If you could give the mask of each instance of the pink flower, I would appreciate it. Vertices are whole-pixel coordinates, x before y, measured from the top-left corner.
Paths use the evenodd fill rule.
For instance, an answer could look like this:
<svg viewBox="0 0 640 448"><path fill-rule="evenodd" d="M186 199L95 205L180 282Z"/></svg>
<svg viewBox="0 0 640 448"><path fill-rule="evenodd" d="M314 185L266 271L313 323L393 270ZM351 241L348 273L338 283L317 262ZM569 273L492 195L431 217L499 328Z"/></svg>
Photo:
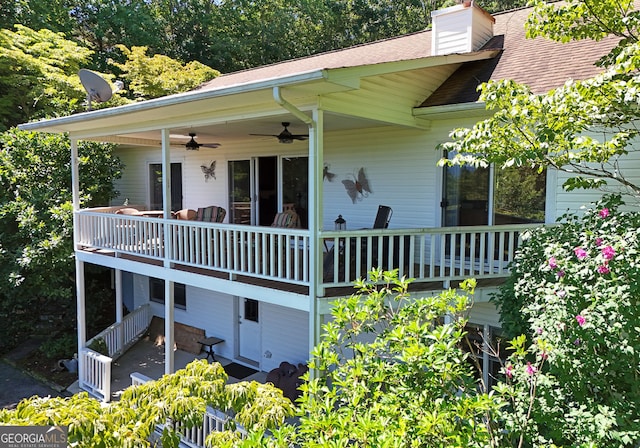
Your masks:
<svg viewBox="0 0 640 448"><path fill-rule="evenodd" d="M506 366L505 370L505 374L508 378L512 378L513 374L513 366L509 364L509 365Z"/></svg>
<svg viewBox="0 0 640 448"><path fill-rule="evenodd" d="M614 258L615 254L615 251L613 247L608 245L609 246L602 247L601 252L603 256L606 260L610 260Z"/></svg>
<svg viewBox="0 0 640 448"><path fill-rule="evenodd" d="M587 257L587 253L584 249L580 247L576 247L574 250L574 252L576 256L579 260L582 260Z"/></svg>
<svg viewBox="0 0 640 448"><path fill-rule="evenodd" d="M537 368L534 366L529 362L527 362L526 373L531 376L533 375L537 372Z"/></svg>
<svg viewBox="0 0 640 448"><path fill-rule="evenodd" d="M607 265L601 265L597 268L597 272L600 274L606 274L610 273L610 270Z"/></svg>
<svg viewBox="0 0 640 448"><path fill-rule="evenodd" d="M556 274L558 278L561 278L565 276L565 272L563 270L559 270Z"/></svg>
<svg viewBox="0 0 640 448"><path fill-rule="evenodd" d="M578 324L581 327L585 324L586 320L582 315L578 315L575 317Z"/></svg>
<svg viewBox="0 0 640 448"><path fill-rule="evenodd" d="M554 258L556 257L551 257L548 261L549 266L550 268L555 269L558 267L557 262L558 261Z"/></svg>
<svg viewBox="0 0 640 448"><path fill-rule="evenodd" d="M595 243L597 247L601 246L603 242L603 239L599 237L597 239L596 237Z"/></svg>
<svg viewBox="0 0 640 448"><path fill-rule="evenodd" d="M539 336L540 335L543 333L543 329L540 327L539 326L536 330L536 332Z"/></svg>
<svg viewBox="0 0 640 448"><path fill-rule="evenodd" d="M605 218L609 216L610 213L608 208L602 208L604 209L600 210L599 214L601 218Z"/></svg>
<svg viewBox="0 0 640 448"><path fill-rule="evenodd" d="M557 296L561 298L564 298L566 295L566 291L562 290L558 290L556 293Z"/></svg>

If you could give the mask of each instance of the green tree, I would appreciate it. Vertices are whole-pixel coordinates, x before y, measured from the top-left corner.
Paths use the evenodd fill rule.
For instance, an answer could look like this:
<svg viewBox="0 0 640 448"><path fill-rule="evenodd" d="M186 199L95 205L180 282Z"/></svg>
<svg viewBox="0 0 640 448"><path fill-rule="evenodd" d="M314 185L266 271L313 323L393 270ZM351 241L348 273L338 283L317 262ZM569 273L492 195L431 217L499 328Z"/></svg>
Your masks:
<svg viewBox="0 0 640 448"><path fill-rule="evenodd" d="M41 313L55 315L59 322L67 322L72 329L75 316L74 269L72 235L72 202L69 140L64 136L22 132L14 129L0 134L0 247L0 315L4 323L0 329L0 351L26 335L32 334L38 325ZM116 195L112 182L120 176L122 163L112 155L112 145L84 142L79 145L81 201L84 206L103 205Z"/></svg>
<svg viewBox="0 0 640 448"><path fill-rule="evenodd" d="M129 49L123 45L117 45L118 49L126 56L126 61L122 64L112 63L122 71L122 76L128 83L128 87L134 99L139 100L149 99L186 91L194 88L202 83L219 76L219 72L196 61L183 64L166 56L160 55L147 56L147 47L133 47Z"/></svg>
<svg viewBox="0 0 640 448"><path fill-rule="evenodd" d="M91 56L91 51L75 43L65 39L63 35L45 29L37 31L17 24L15 32L5 29L0 30L0 132L30 119L72 114L80 108L82 100L86 95L77 75L78 70L87 64Z"/></svg>
<svg viewBox="0 0 640 448"><path fill-rule="evenodd" d="M510 80L494 81L482 85L481 99L494 114L470 129L458 129L452 132L453 141L445 143L444 148L457 155L444 163L468 163L485 166L490 162L502 167L525 166L541 170L549 166L568 173L572 176L565 183L566 189L601 187L611 181L635 197L640 196L640 186L626 176L622 159L631 152L635 151L634 142L639 133L637 123L640 116L637 105L640 100L640 78L636 75L640 64L640 12L634 10L634 2L630 0L573 0L566 2L549 4L537 0L527 23L528 37L544 37L563 42L575 39L592 39L599 40L611 35L621 37L617 46L599 62L604 72L592 78L580 81L567 81L564 85L544 94L533 94L528 87Z"/></svg>
<svg viewBox="0 0 640 448"><path fill-rule="evenodd" d="M150 438L158 425L164 425L161 437L162 447L177 447L180 439L171 422L182 422L188 428L201 425L207 405L234 415L234 420L230 421L224 431L212 434L209 439L209 446L218 446L240 440L235 431L235 421L248 430L261 431L274 429L293 413L293 405L275 386L249 382L226 384L227 376L220 364L216 363L209 364L206 360L196 360L177 372L126 390L120 400L106 405L82 393L68 398L45 398L33 397L20 403L15 410L0 410L0 424L11 425L61 425L69 427L68 441L70 446L85 447L130 447L149 446Z"/></svg>
<svg viewBox="0 0 640 448"><path fill-rule="evenodd" d="M500 311L504 329L508 337L520 335L513 343L516 353L508 367L507 383L495 389L513 405L504 417L508 433L525 446L586 446L635 447L640 439L640 391L637 386L640 379L640 289L636 280L640 274L640 214L620 211L621 202L619 197L609 197L587 209L582 217L566 216L566 222L558 226L537 229L525 240L512 265L511 279L493 299ZM532 345L525 344L525 334Z"/></svg>
<svg viewBox="0 0 640 448"><path fill-rule="evenodd" d="M408 282L397 278L397 272L373 271L370 281L357 282L358 293L334 303L331 321L324 326L322 340L314 350L310 367L318 371L320 375L302 386L303 395L299 401L299 423L275 433L273 445L316 447L326 446L449 447L489 446L494 438L488 417L499 410L501 404L489 395L479 392L468 354L461 349L466 321L464 315L468 308L468 294L472 293L474 282L464 282L462 293L450 290L433 297L414 299L407 292Z"/></svg>

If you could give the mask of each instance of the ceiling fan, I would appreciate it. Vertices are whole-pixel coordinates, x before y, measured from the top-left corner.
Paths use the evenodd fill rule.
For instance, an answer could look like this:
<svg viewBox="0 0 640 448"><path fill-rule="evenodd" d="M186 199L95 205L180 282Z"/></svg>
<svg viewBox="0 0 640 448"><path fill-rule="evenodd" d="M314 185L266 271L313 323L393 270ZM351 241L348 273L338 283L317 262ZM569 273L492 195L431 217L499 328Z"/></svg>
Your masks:
<svg viewBox="0 0 640 448"><path fill-rule="evenodd" d="M279 134L275 135L276 134L249 134L256 136L265 136L276 137L280 143L291 143L295 140L303 141L308 139L308 134L293 134L288 130L289 122L282 122L282 126L284 127L283 131Z"/></svg>
<svg viewBox="0 0 640 448"><path fill-rule="evenodd" d="M200 147L217 148L222 145L218 143L198 143L195 139L196 135L197 134L192 132L192 133L187 134L192 138L185 144L185 148L188 150L199 150Z"/></svg>

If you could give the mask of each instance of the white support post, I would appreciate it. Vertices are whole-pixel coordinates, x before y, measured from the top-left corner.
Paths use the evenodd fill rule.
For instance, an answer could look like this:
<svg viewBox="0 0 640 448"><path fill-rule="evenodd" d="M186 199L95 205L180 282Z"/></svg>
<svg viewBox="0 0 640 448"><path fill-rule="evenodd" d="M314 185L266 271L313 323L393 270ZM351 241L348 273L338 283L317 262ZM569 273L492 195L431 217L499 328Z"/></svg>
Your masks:
<svg viewBox="0 0 640 448"><path fill-rule="evenodd" d="M122 323L123 319L123 294L122 275L122 271L119 269L115 269L114 275L115 277L115 292L116 304L115 302L116 310L116 323L118 324ZM124 330L121 325L117 325L118 332L117 336L118 340L118 347L124 347Z"/></svg>
<svg viewBox="0 0 640 448"><path fill-rule="evenodd" d="M75 262L76 276L76 288L77 310L77 335L78 349L77 353L79 385L82 387L82 381L85 371L84 358L82 355L82 351L86 344L86 319L85 296L85 287L84 264L85 263L76 258Z"/></svg>
<svg viewBox="0 0 640 448"><path fill-rule="evenodd" d="M323 260L322 243L320 239L320 231L322 227L323 217L323 152L324 118L323 110L315 109L313 113L313 121L314 125L309 127L309 177L310 181L309 210L310 251L309 255L313 269L310 271L309 300L309 354L320 341L321 320L318 311L318 295L325 295L321 287ZM309 375L313 378L319 373L312 369Z"/></svg>
<svg viewBox="0 0 640 448"><path fill-rule="evenodd" d="M77 352L79 385L82 387L82 380L86 367L83 360L82 351L86 343L86 303L84 263L76 258L75 261L75 270L77 313ZM72 197L73 213L73 244L74 252L78 248L77 244L79 239L78 234L78 222L77 213L80 208L79 181L79 168L78 147L76 138L70 137L71 163Z"/></svg>
<svg viewBox="0 0 640 448"><path fill-rule="evenodd" d="M171 205L171 173L170 150L170 130L165 127L162 131L162 175L164 231L164 245L165 249L164 260L164 268L171 268L170 257L170 240L168 218L170 217ZM165 374L170 374L174 372L174 347L175 343L174 334L174 283L165 279Z"/></svg>
<svg viewBox="0 0 640 448"><path fill-rule="evenodd" d="M174 354L174 347L175 343L174 338L174 283L165 280L165 358L165 374L170 374L174 372L175 363Z"/></svg>

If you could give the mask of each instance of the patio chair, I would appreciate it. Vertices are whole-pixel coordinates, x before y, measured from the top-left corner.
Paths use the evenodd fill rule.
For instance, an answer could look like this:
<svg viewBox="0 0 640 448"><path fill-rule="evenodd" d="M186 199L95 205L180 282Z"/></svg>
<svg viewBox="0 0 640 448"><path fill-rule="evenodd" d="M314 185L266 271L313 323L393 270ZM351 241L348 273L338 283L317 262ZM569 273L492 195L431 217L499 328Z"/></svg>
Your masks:
<svg viewBox="0 0 640 448"><path fill-rule="evenodd" d="M190 209L182 209L172 214L174 217L179 220L194 220L197 214L196 210Z"/></svg>
<svg viewBox="0 0 640 448"><path fill-rule="evenodd" d="M384 229L388 228L389 222L391 218L393 212L391 208L383 205L379 205L375 220L372 229Z"/></svg>
<svg viewBox="0 0 640 448"><path fill-rule="evenodd" d="M209 206L207 207L197 208L195 219L196 221L211 222L222 223L226 215L226 211L224 208L217 206Z"/></svg>
<svg viewBox="0 0 640 448"><path fill-rule="evenodd" d="M300 222L298 214L292 209L290 209L276 214L273 222L270 227L285 228L296 228L300 227Z"/></svg>
<svg viewBox="0 0 640 448"><path fill-rule="evenodd" d="M142 215L140 211L138 209L130 207L125 207L127 208L122 208L115 211L115 214L132 215Z"/></svg>
<svg viewBox="0 0 640 448"><path fill-rule="evenodd" d="M390 206L379 205L378 210L372 228L375 229L387 229L393 212ZM349 239L351 260L345 260L344 240L338 245L340 269L339 275L342 275L344 268L344 263L349 262L354 269L355 264L356 244L356 239ZM323 266L323 270L325 281L332 280L335 254L334 256L335 246L331 248L324 257ZM372 263L378 265L378 243L380 238L374 237L371 241L373 258ZM363 238L360 243L361 249L361 254L367 254L368 239ZM388 248L388 237L384 235L381 239L384 245L385 249ZM364 275L367 273L360 273L355 276ZM371 267L367 266L364 268L368 269Z"/></svg>

